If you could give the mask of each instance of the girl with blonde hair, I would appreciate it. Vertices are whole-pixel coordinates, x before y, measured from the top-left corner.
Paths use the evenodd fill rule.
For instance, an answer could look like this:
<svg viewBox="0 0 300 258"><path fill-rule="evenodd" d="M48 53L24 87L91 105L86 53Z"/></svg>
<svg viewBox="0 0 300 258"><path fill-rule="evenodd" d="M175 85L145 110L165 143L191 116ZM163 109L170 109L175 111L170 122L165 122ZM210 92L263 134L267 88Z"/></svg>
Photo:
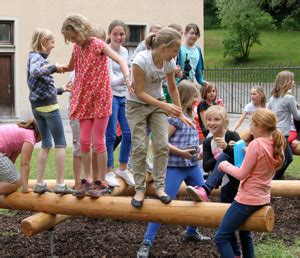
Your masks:
<svg viewBox="0 0 300 258"><path fill-rule="evenodd" d="M139 53L134 59L132 69L135 91L135 95L127 94L126 113L132 137L132 149L131 153L132 165L132 169L134 176L136 193L132 201L132 206L136 208L141 208L143 203L146 189L146 183L145 179L146 173L146 162L147 148L145 143L146 139L146 127L150 127L153 135L154 155L153 174L155 191L160 200L166 204L171 203L171 197L165 193L165 174L168 157L168 127L167 116L179 117L184 123L190 125L192 122L183 115L174 76L175 64L172 60L177 55L181 42L181 35L175 30L171 28L163 28L155 34L151 33L146 40L146 45L149 49ZM167 103L163 100L161 81L166 78L167 79L169 90L174 104Z"/></svg>
<svg viewBox="0 0 300 258"><path fill-rule="evenodd" d="M291 115L296 121L300 121L300 112L297 108L297 105L295 97L291 93L295 84L294 77L294 73L287 71L282 71L277 74L275 80L272 95L268 101L267 108L271 110L276 114L278 122L276 127L282 132L286 139L285 160L283 166L275 173L274 179L282 179L285 171L289 165L293 160L292 150L287 140L290 134Z"/></svg>
<svg viewBox="0 0 300 258"><path fill-rule="evenodd" d="M68 83L61 88L56 88L54 84L53 73L59 73L63 72L63 66L57 64L51 65L47 59L52 50L55 46L55 37L53 33L47 29L39 28L34 31L32 39L32 51L29 53L27 67L27 83L30 91L29 98L31 105L33 114L42 138L42 147L39 153L37 172L37 182L34 188L34 192L41 194L49 190L44 182L44 176L46 164L49 152L52 147L52 138L54 139L56 154L56 171L57 177L54 192L59 194L72 193L73 191L64 184L64 176L66 153L66 143L62 121L57 100L57 94L61 94L67 90L70 91Z"/></svg>
<svg viewBox="0 0 300 258"><path fill-rule="evenodd" d="M112 92L109 79L108 57L120 65L120 69L123 76L124 86L131 87L128 68L125 61L102 40L94 37L94 31L90 22L84 17L78 14L72 14L67 17L63 23L61 31L64 36L66 42L74 42L72 55L70 59L69 64L64 66L64 71L70 71L75 70L75 77L70 105L70 119L80 119L80 146L82 154L82 159L84 171L86 178L90 177L91 171L91 144L92 132L94 132L94 145L96 150L99 170L98 174L94 175L94 181L93 186L89 184L86 179L82 179L80 188L77 192L79 196L84 196L85 193L92 197L98 197L107 192L108 188L105 178L107 163L107 155L105 139L105 134L109 118L112 111Z"/></svg>

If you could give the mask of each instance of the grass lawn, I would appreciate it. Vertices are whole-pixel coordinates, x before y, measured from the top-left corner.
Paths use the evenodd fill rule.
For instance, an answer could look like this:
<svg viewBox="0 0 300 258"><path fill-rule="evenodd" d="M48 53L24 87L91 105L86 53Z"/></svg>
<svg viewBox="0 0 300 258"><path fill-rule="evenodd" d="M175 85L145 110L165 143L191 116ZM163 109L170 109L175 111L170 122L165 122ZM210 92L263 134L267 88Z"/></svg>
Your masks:
<svg viewBox="0 0 300 258"><path fill-rule="evenodd" d="M261 34L261 45L254 44L250 51L250 60L245 63L241 63L237 64L234 58L229 57L223 58L223 47L222 40L227 30L215 29L217 30L205 30L204 35L205 42L204 49L205 68L211 67L250 66L269 66L267 65L275 66L279 64L289 66L300 66L300 31L282 31L278 30L272 31L263 31Z"/></svg>

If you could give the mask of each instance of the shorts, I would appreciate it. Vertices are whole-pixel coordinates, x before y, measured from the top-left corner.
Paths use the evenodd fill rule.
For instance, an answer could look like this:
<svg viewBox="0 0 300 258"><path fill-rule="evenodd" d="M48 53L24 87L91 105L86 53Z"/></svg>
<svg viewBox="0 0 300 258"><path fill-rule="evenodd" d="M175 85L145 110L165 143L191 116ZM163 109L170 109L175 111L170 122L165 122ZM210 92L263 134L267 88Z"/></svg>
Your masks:
<svg viewBox="0 0 300 258"><path fill-rule="evenodd" d="M81 157L80 144L80 133L79 120L70 120L70 126L72 131L73 145L73 156L80 157Z"/></svg>
<svg viewBox="0 0 300 258"><path fill-rule="evenodd" d="M14 164L5 154L1 153L0 154L0 181L5 182L14 183L18 180L20 179L20 174L18 173Z"/></svg>

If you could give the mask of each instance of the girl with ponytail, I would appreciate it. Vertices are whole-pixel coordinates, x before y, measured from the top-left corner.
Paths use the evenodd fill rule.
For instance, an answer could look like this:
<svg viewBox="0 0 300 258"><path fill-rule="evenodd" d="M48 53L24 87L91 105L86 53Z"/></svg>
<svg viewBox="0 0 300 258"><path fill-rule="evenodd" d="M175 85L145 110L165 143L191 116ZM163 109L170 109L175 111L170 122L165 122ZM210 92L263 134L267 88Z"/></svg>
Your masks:
<svg viewBox="0 0 300 258"><path fill-rule="evenodd" d="M279 129L277 129L277 120L276 116L271 110L260 108L252 114L250 129L254 139L248 146L245 158L240 168L234 166L226 161L221 162L219 166L219 170L237 178L240 182L237 195L225 215L219 227L216 232L215 239L216 244L221 257L234 257L233 249L230 240L237 229L256 211L262 207L270 203L271 195L270 197L271 182L276 170L280 168L284 161L285 138ZM254 246L251 231L240 231L240 235L243 257L254 257Z"/></svg>

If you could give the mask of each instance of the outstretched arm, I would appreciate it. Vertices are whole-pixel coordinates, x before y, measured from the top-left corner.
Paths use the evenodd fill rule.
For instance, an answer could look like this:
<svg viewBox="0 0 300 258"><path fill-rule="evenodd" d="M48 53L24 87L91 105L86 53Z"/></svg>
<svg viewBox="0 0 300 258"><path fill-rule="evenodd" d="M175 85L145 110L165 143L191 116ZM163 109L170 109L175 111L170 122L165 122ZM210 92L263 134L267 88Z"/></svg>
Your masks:
<svg viewBox="0 0 300 258"><path fill-rule="evenodd" d="M30 168L30 162L34 146L30 143L28 142L24 142L22 147L21 154L21 159L20 170L22 186L23 187L22 192L26 193L29 192L28 183Z"/></svg>

